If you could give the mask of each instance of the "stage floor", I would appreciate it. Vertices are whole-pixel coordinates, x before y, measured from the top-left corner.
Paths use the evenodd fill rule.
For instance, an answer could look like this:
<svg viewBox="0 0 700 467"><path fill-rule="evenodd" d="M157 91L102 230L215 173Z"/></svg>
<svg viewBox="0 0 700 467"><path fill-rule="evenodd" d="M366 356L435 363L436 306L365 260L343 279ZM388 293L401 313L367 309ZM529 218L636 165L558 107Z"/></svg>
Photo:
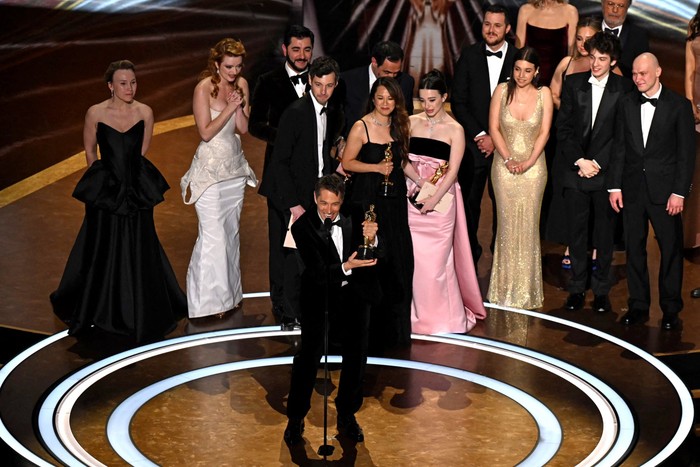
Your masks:
<svg viewBox="0 0 700 467"><path fill-rule="evenodd" d="M248 188L241 222L243 305L220 318L185 319L166 341L135 348L117 338L96 334L80 340L65 335L65 327L52 313L47 295L56 287L82 219L83 206L70 196L84 166L79 158L0 193L0 243L2 247L0 327L47 337L0 370L0 436L28 462L47 465L316 465L324 461L315 452L323 440L323 388L321 371L306 425L305 444L291 450L282 442L291 359L299 342L297 333L282 332L273 325L267 289L266 207L264 199ZM588 306L579 312L564 311L566 273L560 269L561 246L543 244L545 307L537 312L489 307L489 316L468 335L415 336L411 345L370 360L365 388L365 403L357 418L365 431L366 441L356 445L336 436L333 397L338 378L337 358L331 358L329 433L335 451L327 462L339 465L644 465L689 465L687 438L692 435L694 410L687 375L674 373L659 359L676 364L679 358L695 356L700 338L700 300L686 299L681 331L660 332L658 298L654 290L650 322L627 329L616 322L626 310L625 253L616 253L614 267L617 282L611 294L614 313L599 315ZM149 155L173 187L155 211L159 236L182 286L198 228L194 208L181 203L178 178L186 171L199 139L189 117L159 124ZM243 136L244 150L257 175L261 174L264 146L251 136ZM685 267L684 298L700 283L700 257L688 257ZM483 294L487 291L491 257L487 251L480 260L478 274ZM655 285L659 254L650 240L651 280ZM482 210L486 218L478 234L482 244L489 244L488 209Z"/></svg>

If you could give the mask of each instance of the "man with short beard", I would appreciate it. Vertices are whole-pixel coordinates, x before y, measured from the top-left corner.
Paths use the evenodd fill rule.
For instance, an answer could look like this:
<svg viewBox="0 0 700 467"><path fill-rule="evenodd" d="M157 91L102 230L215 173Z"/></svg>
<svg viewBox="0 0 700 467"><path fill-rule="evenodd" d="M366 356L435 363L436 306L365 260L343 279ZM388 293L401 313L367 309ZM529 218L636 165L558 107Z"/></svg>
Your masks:
<svg viewBox="0 0 700 467"><path fill-rule="evenodd" d="M274 149L274 144L281 115L290 104L305 94L308 80L308 67L312 58L314 39L314 33L307 28L299 25L292 25L285 34L282 49L286 61L283 66L261 75L258 79L252 96L249 123L249 132L254 136L267 142L262 179L259 191L261 195L267 196L264 188L270 185L263 182L269 175L269 162ZM288 226L279 215L279 210L274 209L268 196L269 272L270 292L273 313L276 319L281 322L284 329L292 329L298 326L298 315L295 304L286 299L284 292L284 237Z"/></svg>
<svg viewBox="0 0 700 467"><path fill-rule="evenodd" d="M513 59L516 48L506 42L505 38L510 30L506 9L499 5L489 5L485 10L482 32L483 41L464 48L457 63L454 79L452 99L452 110L459 123L464 127L468 152L465 156L457 178L461 186L466 213L473 259L477 264L483 248L478 244L477 233L481 209L481 201L486 183L490 178L492 158L494 147L488 132L490 103L492 94L497 84L508 80L513 67ZM495 239L496 214L495 199L492 188L489 182L489 195L492 201L493 213L492 234Z"/></svg>

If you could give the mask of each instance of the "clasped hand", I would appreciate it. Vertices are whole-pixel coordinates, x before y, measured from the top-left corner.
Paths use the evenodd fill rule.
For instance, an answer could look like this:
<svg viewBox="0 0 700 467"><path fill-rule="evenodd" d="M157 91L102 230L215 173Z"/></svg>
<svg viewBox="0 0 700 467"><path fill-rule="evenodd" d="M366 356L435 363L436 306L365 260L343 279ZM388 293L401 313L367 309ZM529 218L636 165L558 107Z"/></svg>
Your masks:
<svg viewBox="0 0 700 467"><path fill-rule="evenodd" d="M585 178L591 178L595 176L599 173L600 169L596 163L591 160L584 159L580 159L577 164L579 168L578 175Z"/></svg>

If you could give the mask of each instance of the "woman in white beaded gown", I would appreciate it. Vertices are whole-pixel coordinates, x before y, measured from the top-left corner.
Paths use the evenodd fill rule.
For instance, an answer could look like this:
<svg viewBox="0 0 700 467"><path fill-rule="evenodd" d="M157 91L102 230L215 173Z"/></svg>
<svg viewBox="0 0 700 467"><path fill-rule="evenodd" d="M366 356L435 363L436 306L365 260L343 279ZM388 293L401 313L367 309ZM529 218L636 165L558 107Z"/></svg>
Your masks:
<svg viewBox="0 0 700 467"><path fill-rule="evenodd" d="M244 157L239 134L247 133L249 109L247 104L249 89L247 81L240 75L246 50L241 41L228 38L220 41L210 51L208 65L194 91L193 110L196 125L202 140L197 149L188 172L180 179L183 198L186 204L194 203L199 221L198 235L187 272L188 316L193 318L215 315L220 315L236 307L242 299L242 290L240 270L240 245L239 228L245 185L257 186L257 178Z"/></svg>

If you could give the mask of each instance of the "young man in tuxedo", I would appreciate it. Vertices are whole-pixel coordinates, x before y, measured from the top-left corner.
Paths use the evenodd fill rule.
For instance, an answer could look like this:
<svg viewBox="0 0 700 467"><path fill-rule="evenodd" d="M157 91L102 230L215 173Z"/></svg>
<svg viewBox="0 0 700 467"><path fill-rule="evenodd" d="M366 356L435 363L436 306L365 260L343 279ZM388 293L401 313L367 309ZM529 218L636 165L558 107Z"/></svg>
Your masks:
<svg viewBox="0 0 700 467"><path fill-rule="evenodd" d="M465 129L468 153L464 157L458 176L462 191L468 224L473 259L476 265L482 252L477 236L483 192L490 175L494 146L488 131L488 120L491 97L497 85L508 80L513 69L513 59L516 49L505 41L511 28L505 7L498 5L488 5L485 10L481 33L484 40L464 48L457 63L453 85L452 110L457 120ZM496 220L495 197L490 182L488 188L493 210L492 238L495 238Z"/></svg>
<svg viewBox="0 0 700 467"><path fill-rule="evenodd" d="M345 128L344 133L347 134L354 123L366 114L367 102L372 85L379 77L390 77L396 79L400 86L405 100L406 110L410 116L413 112L413 91L415 80L408 74L402 72L404 53L399 45L391 41L381 41L374 46L371 53L371 62L369 67L359 67L341 73L341 81L344 94Z"/></svg>
<svg viewBox="0 0 700 467"><path fill-rule="evenodd" d="M637 26L627 19L627 14L633 0L601 0L601 4L603 17L603 31L611 33L619 37L622 50L620 58L617 63L624 76L630 78L632 77L632 62L639 54L650 51L648 35L646 30Z"/></svg>
<svg viewBox="0 0 700 467"><path fill-rule="evenodd" d="M626 94L635 90L632 81L611 72L620 56L620 46L618 37L608 33L598 32L584 44L591 64L591 71L568 76L562 90L560 110L557 119L558 156L563 164L562 182L568 232L568 242L572 266L572 276L568 285L569 294L564 307L569 310L580 310L584 304L589 268L588 261L589 219L593 208L593 244L597 250L598 268L592 272L591 286L594 296L592 308L599 313L612 310L608 296L612 283L611 270L616 216L609 203L605 178L609 170L612 154L615 150L614 141L618 102Z"/></svg>
<svg viewBox="0 0 700 467"><path fill-rule="evenodd" d="M285 58L284 65L262 75L258 78L251 101L251 111L249 121L249 133L267 143L264 161L263 180L269 176L268 169L281 116L287 107L306 93L308 78L308 67L311 62L314 42L314 33L307 28L299 25L292 25L286 32L283 40L282 51ZM271 299L275 318L282 321L285 328L295 328L295 310L285 310L284 287L284 252L283 245L287 224L282 225L284 219L279 216L279 211L272 206L268 197L269 273ZM269 184L260 186L260 194L268 196Z"/></svg>
<svg viewBox="0 0 700 467"><path fill-rule="evenodd" d="M313 206L313 192L315 183L318 178L335 170L337 162L330 157L330 149L339 136L343 122L342 110L328 104L337 84L339 70L336 61L327 57L319 57L308 67L310 92L290 104L280 117L273 150L263 175L259 193L267 197L270 237L270 251L283 245L290 219L295 222L305 211ZM284 306L282 321L283 330L298 327L299 311L299 273L296 255L293 250L285 249L283 253L283 263L274 266L281 269L282 274Z"/></svg>
<svg viewBox="0 0 700 467"><path fill-rule="evenodd" d="M342 346L342 368L336 401L338 431L355 442L363 442L364 433L354 417L362 404L362 383L367 357L368 330L370 303L377 303L380 295L373 267L378 260L360 260L355 250L365 236L372 245L378 246L377 237L378 226L376 222L367 220L361 225L352 225L351 218L339 215L345 191L344 180L333 174L322 177L316 184L313 195L315 208L307 210L292 226L292 233L304 267L301 284L302 321L300 350L294 358L287 408L288 424L284 433L284 440L290 445L301 443L304 429L304 418L309 410L318 364L323 354L325 323L324 315L327 306L331 323L339 326Z"/></svg>
<svg viewBox="0 0 700 467"><path fill-rule="evenodd" d="M608 182L609 201L616 213L622 210L627 254L628 304L630 309L621 319L622 324L631 325L647 321L649 317L650 295L646 247L650 221L660 249L659 292L660 306L663 313L661 329L672 330L681 325L678 316L683 307L681 292L683 273L683 233L681 215L684 205L684 198L689 192L695 159L694 117L690 101L662 85L659 80L662 70L654 54L643 53L633 61L633 80L639 92L631 93L621 99L617 118L616 139Z"/></svg>

